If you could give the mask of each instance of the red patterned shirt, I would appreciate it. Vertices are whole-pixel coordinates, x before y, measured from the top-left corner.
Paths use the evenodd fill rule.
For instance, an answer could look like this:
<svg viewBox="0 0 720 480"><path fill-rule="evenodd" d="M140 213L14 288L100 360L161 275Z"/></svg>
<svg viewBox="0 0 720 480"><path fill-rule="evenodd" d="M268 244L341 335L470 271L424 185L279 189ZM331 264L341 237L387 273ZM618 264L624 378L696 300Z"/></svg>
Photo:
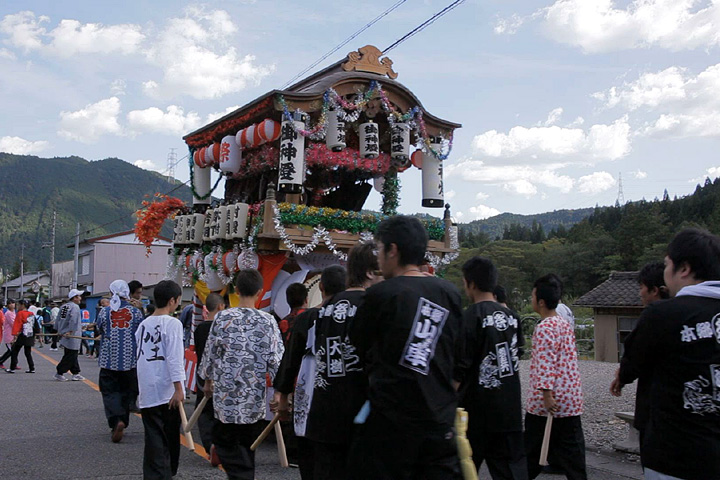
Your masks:
<svg viewBox="0 0 720 480"><path fill-rule="evenodd" d="M531 392L526 405L527 412L535 415L546 416L547 412L544 407L542 389L552 390L558 407L555 417L562 417L578 416L582 414L583 399L581 381L578 366L578 358L574 332L569 322L559 316L544 318L536 327L532 339L532 357L530 369L530 384Z"/></svg>

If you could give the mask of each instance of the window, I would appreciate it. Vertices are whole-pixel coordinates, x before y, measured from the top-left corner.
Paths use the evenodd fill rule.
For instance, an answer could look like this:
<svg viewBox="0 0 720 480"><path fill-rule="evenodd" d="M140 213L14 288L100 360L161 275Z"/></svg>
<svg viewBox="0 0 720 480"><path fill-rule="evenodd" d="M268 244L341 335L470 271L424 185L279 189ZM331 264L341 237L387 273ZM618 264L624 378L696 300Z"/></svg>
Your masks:
<svg viewBox="0 0 720 480"><path fill-rule="evenodd" d="M81 275L89 275L90 271L90 256L91 255L87 254L86 255L80 256L78 260L79 264L78 269L78 274Z"/></svg>

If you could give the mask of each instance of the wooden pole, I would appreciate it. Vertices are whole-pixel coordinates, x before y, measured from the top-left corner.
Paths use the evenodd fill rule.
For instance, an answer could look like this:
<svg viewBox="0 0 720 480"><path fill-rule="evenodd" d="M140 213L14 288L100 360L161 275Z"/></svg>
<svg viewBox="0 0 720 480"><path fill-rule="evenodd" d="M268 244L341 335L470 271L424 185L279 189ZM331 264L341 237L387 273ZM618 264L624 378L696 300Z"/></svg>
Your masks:
<svg viewBox="0 0 720 480"><path fill-rule="evenodd" d="M251 446L250 449L252 451L256 450L259 445L260 445L273 429L280 419L280 414L279 412L274 415L273 419L269 423Z"/></svg>
<svg viewBox="0 0 720 480"><path fill-rule="evenodd" d="M552 413L548 412L544 434L541 450L539 462L540 466L545 466L549 465L547 458L548 456L549 446L552 427L553 416Z"/></svg>
<svg viewBox="0 0 720 480"><path fill-rule="evenodd" d="M180 404L178 408L180 413L181 421L181 425L183 429L188 448L191 452L195 450L193 438L191 433L186 430L188 423L186 413L184 409L184 405Z"/></svg>
<svg viewBox="0 0 720 480"><path fill-rule="evenodd" d="M274 425L277 442L278 453L280 461L281 467L285 468L289 467L283 435L281 427L281 424L278 422Z"/></svg>
<svg viewBox="0 0 720 480"><path fill-rule="evenodd" d="M189 433L194 426L197 422L210 397L204 396L200 403L196 407L192 415L187 423L184 428L184 433Z"/></svg>

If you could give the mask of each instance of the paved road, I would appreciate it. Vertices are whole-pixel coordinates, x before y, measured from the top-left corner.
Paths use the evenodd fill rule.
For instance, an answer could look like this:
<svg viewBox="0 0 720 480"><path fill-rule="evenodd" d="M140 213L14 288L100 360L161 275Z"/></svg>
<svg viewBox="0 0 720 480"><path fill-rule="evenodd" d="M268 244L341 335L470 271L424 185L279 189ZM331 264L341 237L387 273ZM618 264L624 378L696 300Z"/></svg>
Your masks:
<svg viewBox="0 0 720 480"><path fill-rule="evenodd" d="M96 385L99 369L94 359L80 358L82 373L88 380L81 382L58 382L53 379L54 365L61 359L62 351L52 352L47 347L34 351L37 374L24 374L24 369L13 375L0 372L0 396L3 406L0 410L0 478L13 480L58 479L142 479L143 429L141 419L133 415L122 442L118 444L111 443L100 396ZM625 480L629 478L641 478L637 465L622 465L617 459L588 453L589 476L590 480ZM257 450L256 480L300 480L298 469L280 469L275 444L267 441ZM182 447L178 480L225 479L225 473L211 467L208 461L201 455ZM482 468L480 479L489 479L487 469ZM565 477L542 475L540 479L547 480ZM187 404L188 418L194 408ZM21 366L26 367L25 358L21 356ZM194 437L199 440L199 434L195 430Z"/></svg>

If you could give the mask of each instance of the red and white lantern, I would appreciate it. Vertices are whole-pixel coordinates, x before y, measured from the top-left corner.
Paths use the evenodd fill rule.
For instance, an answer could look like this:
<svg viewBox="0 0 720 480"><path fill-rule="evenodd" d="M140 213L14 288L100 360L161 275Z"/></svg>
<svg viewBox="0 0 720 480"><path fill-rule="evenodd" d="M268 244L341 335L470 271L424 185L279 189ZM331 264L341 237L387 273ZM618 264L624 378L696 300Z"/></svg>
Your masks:
<svg viewBox="0 0 720 480"><path fill-rule="evenodd" d="M214 158L212 145L209 146L204 148L205 154L205 163L207 167L214 165L212 164L218 161L218 159Z"/></svg>
<svg viewBox="0 0 720 480"><path fill-rule="evenodd" d="M220 146L219 159L219 166L221 171L226 172L230 174L234 174L238 173L241 167L242 159L242 150L237 144L234 136L229 135L224 137L223 138Z"/></svg>
<svg viewBox="0 0 720 480"><path fill-rule="evenodd" d="M423 159L423 154L422 150L418 149L411 155L411 162L416 168L421 169L422 169Z"/></svg>
<svg viewBox="0 0 720 480"><path fill-rule="evenodd" d="M277 140L280 136L280 124L272 119L265 119L257 125L256 129L260 137L264 143L269 142L273 142Z"/></svg>

